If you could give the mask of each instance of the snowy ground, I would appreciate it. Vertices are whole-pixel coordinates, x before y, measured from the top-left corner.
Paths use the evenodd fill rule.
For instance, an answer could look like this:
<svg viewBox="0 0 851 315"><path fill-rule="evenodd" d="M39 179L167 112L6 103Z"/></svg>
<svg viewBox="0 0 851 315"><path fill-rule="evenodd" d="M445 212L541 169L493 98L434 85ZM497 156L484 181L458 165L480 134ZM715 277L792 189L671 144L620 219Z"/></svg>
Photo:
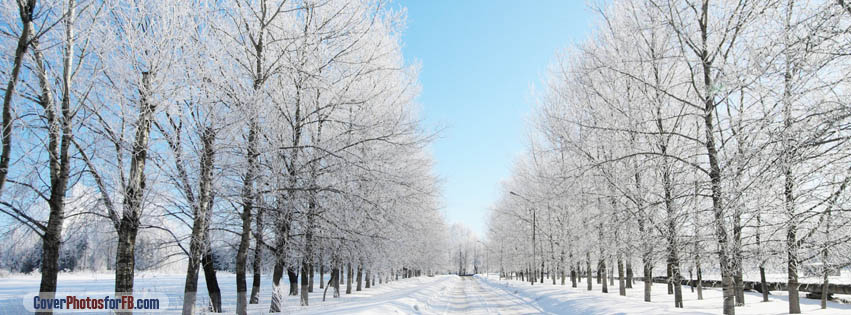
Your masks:
<svg viewBox="0 0 851 315"><path fill-rule="evenodd" d="M685 309L673 309L673 296L667 294L665 284L654 284L651 304L643 301L642 283L636 283L635 289L628 289L625 297L618 296L617 284L610 286L608 294L600 293L600 286L594 281L594 291L586 291L584 284L577 288L551 284L551 280L532 286L525 282L498 279L496 275L471 277L441 276L412 278L383 284L333 300L329 291L328 301L322 302L322 291L318 287L318 279L308 307L300 307L297 297L288 297L283 305L285 314L471 314L720 314L721 292L717 289L705 289L703 301L696 300L696 294L691 292L689 287L683 287ZM0 314L14 314L25 313L20 296L38 289L39 279L37 275L13 275L0 279ZM136 280L137 291L165 292L170 298L170 309L177 312L182 304L183 275L139 274ZM113 276L106 274L77 273L60 275L59 291L80 295L89 292L109 292L113 285ZM770 302L762 303L760 293L746 293L746 306L737 308L737 314L782 314L787 312L787 301L783 292L774 292ZM802 309L805 314L851 314L851 305L830 302L828 310L819 310L818 300L802 299ZM225 312L233 312L235 307L235 278L233 274L219 273L219 280L223 295ZM271 297L271 283L267 276L262 283L261 304L250 305L250 313L267 313ZM204 306L208 301L204 280L200 279L199 304Z"/></svg>
<svg viewBox="0 0 851 315"><path fill-rule="evenodd" d="M532 286L525 282L498 279L495 275L481 279L493 287L509 291L549 313L562 314L667 314L674 313L697 314L721 314L722 297L720 289L704 289L704 300L697 300L696 293L692 293L689 286L683 286L684 309L673 308L673 295L668 295L666 284L654 284L651 293L651 303L643 302L643 282L637 282L632 289L627 289L626 297L618 296L617 280L613 286L609 286L609 293L602 293L600 285L593 281L593 291L587 291L585 281L576 288L570 287L569 278L566 286L554 285L548 279L544 285L538 284ZM745 306L736 308L736 314L781 314L788 313L788 300L783 292L772 292L769 302L761 302L762 296L757 292L746 292ZM802 299L801 306L803 314L851 314L851 305L829 302L827 311L820 309L818 300Z"/></svg>

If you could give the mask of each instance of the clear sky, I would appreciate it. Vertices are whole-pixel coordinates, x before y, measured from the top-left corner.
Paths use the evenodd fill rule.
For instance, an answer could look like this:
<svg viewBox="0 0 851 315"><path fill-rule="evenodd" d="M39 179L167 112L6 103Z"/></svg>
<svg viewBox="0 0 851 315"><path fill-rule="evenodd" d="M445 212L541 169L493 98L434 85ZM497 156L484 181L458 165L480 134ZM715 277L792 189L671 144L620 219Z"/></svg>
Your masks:
<svg viewBox="0 0 851 315"><path fill-rule="evenodd" d="M407 28L403 35L404 53L407 60L421 63L420 81L422 86L421 103L426 126L430 129L444 128L432 148L436 161L437 174L442 180L445 214L450 223L463 222L481 237L485 235L488 208L498 199L500 182L509 176L513 160L523 152L527 133L525 124L533 105L532 86L539 84L557 51L587 37L593 13L582 0L516 1L457 0L403 1L396 4L407 8Z"/></svg>

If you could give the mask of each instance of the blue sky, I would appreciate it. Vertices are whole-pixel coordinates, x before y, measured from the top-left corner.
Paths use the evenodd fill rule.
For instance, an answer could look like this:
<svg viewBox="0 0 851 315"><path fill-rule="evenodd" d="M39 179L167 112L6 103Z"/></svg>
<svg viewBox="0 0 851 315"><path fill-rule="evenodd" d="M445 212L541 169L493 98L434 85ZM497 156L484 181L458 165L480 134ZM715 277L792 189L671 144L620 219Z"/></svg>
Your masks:
<svg viewBox="0 0 851 315"><path fill-rule="evenodd" d="M450 223L463 222L480 236L484 236L488 208L498 199L500 181L508 177L513 160L523 152L527 135L525 123L533 105L532 86L539 84L557 51L587 37L593 14L582 0L512 1L437 0L421 1L401 1L396 4L407 8L407 28L403 35L405 57L410 62L418 62L422 65L420 77L423 92L419 97L426 125L430 130L444 128L432 147L436 162L437 174L441 177L446 217Z"/></svg>

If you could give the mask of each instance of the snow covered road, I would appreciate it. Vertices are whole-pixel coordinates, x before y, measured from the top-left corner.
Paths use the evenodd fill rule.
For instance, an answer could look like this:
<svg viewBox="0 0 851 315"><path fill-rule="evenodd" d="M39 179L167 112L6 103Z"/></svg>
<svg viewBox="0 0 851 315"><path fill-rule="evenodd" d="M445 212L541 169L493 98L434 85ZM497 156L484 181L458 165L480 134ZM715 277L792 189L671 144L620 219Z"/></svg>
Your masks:
<svg viewBox="0 0 851 315"><path fill-rule="evenodd" d="M491 286L477 277L439 276L431 279L410 279L406 281L392 282L383 287L379 286L375 290L358 292L338 303L320 305L301 310L298 314L383 314L394 313L417 314L540 314L546 312L534 306L502 289Z"/></svg>
<svg viewBox="0 0 851 315"><path fill-rule="evenodd" d="M446 293L441 295L434 303L432 310L436 311L437 314L537 314L542 313L542 310L536 308L517 297L507 293L506 291L489 286L485 284L480 280L475 277L456 277L452 282L451 288Z"/></svg>
<svg viewBox="0 0 851 315"><path fill-rule="evenodd" d="M593 291L587 291L582 284L578 289L549 283L532 285L526 282L502 279L493 274L489 276L460 277L453 275L424 276L383 283L333 299L329 291L327 301L322 301L323 289L310 293L310 306L304 307L300 305L298 296L287 296L283 302L283 314L551 314L720 314L721 290L705 289L705 300L696 300L695 294L684 287L685 310L673 308L672 296L667 294L664 284L654 284L651 303L644 302L642 288L628 289L626 297L617 295L617 283L609 288L611 293L602 293L595 282ZM39 279L38 275L17 275L0 279L0 314L26 314L20 297L38 289ZM148 291L167 294L170 300L168 310L159 314L179 314L182 303L182 286L184 279L182 275L143 274L136 279L139 292ZM114 282L112 274L79 274L60 274L59 291L80 294L91 292L109 292ZM768 303L761 302L761 295L755 292L746 292L746 306L738 308L736 313L746 315L786 313L787 307L784 292L773 292ZM802 299L802 309L805 314L851 314L851 305L829 302L829 310L819 310L818 300ZM233 274L222 272L220 276L225 313L233 313L235 309L235 279ZM249 314L268 314L272 294L270 277L263 277L260 304L249 304ZM208 301L202 280L199 289L199 312Z"/></svg>

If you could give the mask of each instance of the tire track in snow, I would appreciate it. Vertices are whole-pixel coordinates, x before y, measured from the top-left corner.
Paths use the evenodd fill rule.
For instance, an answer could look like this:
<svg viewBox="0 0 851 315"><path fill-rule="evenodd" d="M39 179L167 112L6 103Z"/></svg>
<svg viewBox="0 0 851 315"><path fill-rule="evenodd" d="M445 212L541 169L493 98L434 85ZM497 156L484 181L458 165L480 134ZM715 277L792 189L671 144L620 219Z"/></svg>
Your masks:
<svg viewBox="0 0 851 315"><path fill-rule="evenodd" d="M543 314L553 314L545 310L538 305L537 304L537 300L541 298L539 297L535 299L524 297L514 292L501 285L495 284L486 279L480 279L479 283L484 283L488 287L494 290L499 292L503 292L504 296L510 297L518 301L517 305L524 305L528 307L536 309L536 313Z"/></svg>
<svg viewBox="0 0 851 315"><path fill-rule="evenodd" d="M477 294L477 299L484 309L486 313L487 314L491 314L492 312L490 308L483 298L483 294ZM486 292L486 290L476 278L471 278L471 282L477 286L481 292Z"/></svg>

